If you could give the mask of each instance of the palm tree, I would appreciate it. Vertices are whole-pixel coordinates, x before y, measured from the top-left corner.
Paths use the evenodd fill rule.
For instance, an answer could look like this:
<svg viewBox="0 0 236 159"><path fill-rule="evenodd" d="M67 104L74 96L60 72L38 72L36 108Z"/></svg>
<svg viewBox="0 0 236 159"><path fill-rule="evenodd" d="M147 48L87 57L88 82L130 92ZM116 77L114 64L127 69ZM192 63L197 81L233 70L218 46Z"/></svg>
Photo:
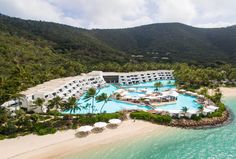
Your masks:
<svg viewBox="0 0 236 159"><path fill-rule="evenodd" d="M104 102L100 110L100 113L102 113L102 110L107 102L110 100L110 96L106 96L108 95L106 93L102 93L102 94L96 97L96 99L98 102L102 102L103 101Z"/></svg>
<svg viewBox="0 0 236 159"><path fill-rule="evenodd" d="M85 101L86 102L90 100L91 100L92 114L93 112L95 107L94 103L96 95L100 92L98 91L96 94L96 89L94 88L89 88L85 95L85 97L83 98Z"/></svg>
<svg viewBox="0 0 236 159"><path fill-rule="evenodd" d="M33 103L37 106L39 106L40 107L42 112L43 112L43 105L45 101L45 99L41 98L37 98Z"/></svg>
<svg viewBox="0 0 236 159"><path fill-rule="evenodd" d="M185 116L188 110L188 109L185 105L184 108L183 106L181 110L184 112L184 116Z"/></svg>
<svg viewBox="0 0 236 159"><path fill-rule="evenodd" d="M117 100L120 100L121 96L118 92L115 97L116 97Z"/></svg>
<svg viewBox="0 0 236 159"><path fill-rule="evenodd" d="M201 112L202 113L204 109L203 105L200 105L198 108L199 112Z"/></svg>
<svg viewBox="0 0 236 159"><path fill-rule="evenodd" d="M62 98L58 96L56 96L56 97L48 101L48 111L51 109L56 108L57 109L61 108L62 102Z"/></svg>
<svg viewBox="0 0 236 159"><path fill-rule="evenodd" d="M67 102L63 103L63 107L62 107L64 111L69 111L70 113L71 115L73 111L74 114L77 110L81 110L82 109L78 106L77 99L75 97L71 97L69 98L68 98Z"/></svg>
<svg viewBox="0 0 236 159"><path fill-rule="evenodd" d="M156 91L157 93L157 91L160 89L158 88L163 86L161 82L157 82L153 85L156 87L154 91Z"/></svg>

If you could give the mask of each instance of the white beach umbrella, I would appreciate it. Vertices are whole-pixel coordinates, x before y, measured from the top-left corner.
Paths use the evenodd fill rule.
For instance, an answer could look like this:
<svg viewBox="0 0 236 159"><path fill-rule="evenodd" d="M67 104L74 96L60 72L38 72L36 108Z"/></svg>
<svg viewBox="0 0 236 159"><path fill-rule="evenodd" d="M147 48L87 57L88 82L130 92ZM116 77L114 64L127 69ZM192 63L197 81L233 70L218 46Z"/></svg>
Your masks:
<svg viewBox="0 0 236 159"><path fill-rule="evenodd" d="M121 120L119 119L111 119L110 118L109 123L114 124L120 124L121 122Z"/></svg>
<svg viewBox="0 0 236 159"><path fill-rule="evenodd" d="M107 126L107 123L105 122L98 122L94 124L94 127L99 128L103 128Z"/></svg>
<svg viewBox="0 0 236 159"><path fill-rule="evenodd" d="M85 126L81 126L78 131L81 132L89 132L94 128L91 126L87 125Z"/></svg>

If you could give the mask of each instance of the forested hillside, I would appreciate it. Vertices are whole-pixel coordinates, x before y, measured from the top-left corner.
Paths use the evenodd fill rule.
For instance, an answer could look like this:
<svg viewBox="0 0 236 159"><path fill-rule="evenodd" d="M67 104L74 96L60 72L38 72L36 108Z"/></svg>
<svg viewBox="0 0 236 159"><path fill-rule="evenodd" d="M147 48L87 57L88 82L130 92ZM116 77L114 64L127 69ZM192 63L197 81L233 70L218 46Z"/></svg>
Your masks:
<svg viewBox="0 0 236 159"><path fill-rule="evenodd" d="M236 26L233 26L225 28L215 28L209 29L197 28L178 23L166 23L154 24L124 29L99 29L89 30L53 23L36 21L24 20L1 15L0 18L0 28L1 32L31 40L44 40L54 53L66 55L67 58L86 64L112 61L120 63L125 63L130 61L139 62L147 61L148 62L187 62L193 64L216 65L214 64L229 63L236 64Z"/></svg>
<svg viewBox="0 0 236 159"><path fill-rule="evenodd" d="M128 53L135 54L140 54L144 56L143 59L150 61L164 61L161 59L165 59L169 62L186 62L196 64L203 64L207 65L211 64L228 62L236 64L236 26L226 28L212 29L208 29L196 28L182 24L178 23L164 23L160 24L155 24L125 29L96 30L92 30L93 35L113 47Z"/></svg>
<svg viewBox="0 0 236 159"><path fill-rule="evenodd" d="M236 64L236 26L226 28L216 29L202 29L176 23L166 24L156 24L126 29L94 30L88 30L54 23L26 20L0 15L0 104L10 99L15 98L19 92L33 86L55 78L78 75L82 72L87 72L92 70L113 71L136 71L158 69L175 69L186 68L190 69L188 78L206 81L214 78L205 77L205 75L210 74L212 70L201 71L202 78L194 78L198 73L191 75L191 69L184 64L176 64L176 62L184 62L197 65L201 68L203 67L199 65L208 66L213 66L218 69L213 73L220 72L219 80L227 78L232 79L236 79L236 69L232 70L229 65L221 65L227 63ZM226 71L223 74L219 71Z"/></svg>

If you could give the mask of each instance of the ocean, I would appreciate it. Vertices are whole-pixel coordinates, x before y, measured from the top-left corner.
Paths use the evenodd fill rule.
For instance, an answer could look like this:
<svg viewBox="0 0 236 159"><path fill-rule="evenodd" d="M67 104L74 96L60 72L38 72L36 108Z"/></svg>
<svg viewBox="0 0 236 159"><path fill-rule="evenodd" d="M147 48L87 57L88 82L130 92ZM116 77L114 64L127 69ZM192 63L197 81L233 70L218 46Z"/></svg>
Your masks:
<svg viewBox="0 0 236 159"><path fill-rule="evenodd" d="M234 119L232 122L226 125L220 127L208 129L195 130L191 129L170 129L169 131L161 133L159 131L158 133L152 132L144 137L140 138L133 138L131 135L128 140L122 140L111 145L105 144L95 149L95 148L66 157L66 159L236 159L236 122ZM236 114L236 97L229 97L222 100L231 110L233 114Z"/></svg>

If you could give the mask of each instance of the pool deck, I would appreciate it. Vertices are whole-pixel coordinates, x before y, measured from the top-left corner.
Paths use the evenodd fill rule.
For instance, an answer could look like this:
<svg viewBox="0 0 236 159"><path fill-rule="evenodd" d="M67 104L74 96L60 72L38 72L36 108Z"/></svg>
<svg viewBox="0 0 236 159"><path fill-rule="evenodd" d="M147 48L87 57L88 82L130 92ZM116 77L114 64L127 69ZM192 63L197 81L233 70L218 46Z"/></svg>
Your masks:
<svg viewBox="0 0 236 159"><path fill-rule="evenodd" d="M156 103L151 103L152 108L153 107L157 107L170 104L176 104L177 101L171 101L169 102Z"/></svg>

